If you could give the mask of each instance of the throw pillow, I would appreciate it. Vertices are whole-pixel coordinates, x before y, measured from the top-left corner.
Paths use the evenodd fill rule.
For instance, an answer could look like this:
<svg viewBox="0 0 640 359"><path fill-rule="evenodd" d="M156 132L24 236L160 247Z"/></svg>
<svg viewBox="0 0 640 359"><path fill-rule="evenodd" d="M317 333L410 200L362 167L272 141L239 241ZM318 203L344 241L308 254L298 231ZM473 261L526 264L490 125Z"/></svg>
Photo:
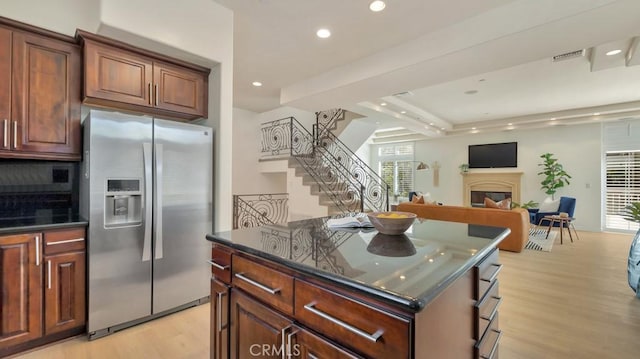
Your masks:
<svg viewBox="0 0 640 359"><path fill-rule="evenodd" d="M501 201L497 202L496 202L491 199L485 196L484 201L484 206L487 208L503 209L510 210L511 208L511 199L507 198Z"/></svg>
<svg viewBox="0 0 640 359"><path fill-rule="evenodd" d="M555 200L552 200L551 198L547 198L540 204L539 211L545 213L550 212L557 212L559 208L560 201L559 199Z"/></svg>
<svg viewBox="0 0 640 359"><path fill-rule="evenodd" d="M422 195L414 195L412 198L412 203L420 204L424 204L425 203L424 198Z"/></svg>

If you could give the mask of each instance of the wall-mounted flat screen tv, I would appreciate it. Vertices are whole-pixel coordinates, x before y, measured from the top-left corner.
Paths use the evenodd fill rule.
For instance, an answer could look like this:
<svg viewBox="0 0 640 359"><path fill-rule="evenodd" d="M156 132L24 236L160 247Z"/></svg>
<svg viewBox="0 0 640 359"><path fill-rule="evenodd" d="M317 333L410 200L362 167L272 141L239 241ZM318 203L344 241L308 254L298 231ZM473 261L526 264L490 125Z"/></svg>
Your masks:
<svg viewBox="0 0 640 359"><path fill-rule="evenodd" d="M507 143L468 145L469 161L469 168L496 168L517 167L517 142L511 142Z"/></svg>

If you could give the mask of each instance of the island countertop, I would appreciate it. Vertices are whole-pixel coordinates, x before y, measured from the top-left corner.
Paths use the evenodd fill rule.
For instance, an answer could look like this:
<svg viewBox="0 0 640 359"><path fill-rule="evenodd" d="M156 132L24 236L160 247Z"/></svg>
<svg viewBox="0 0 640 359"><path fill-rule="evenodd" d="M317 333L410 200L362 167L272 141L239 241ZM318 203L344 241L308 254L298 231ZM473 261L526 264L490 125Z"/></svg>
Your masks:
<svg viewBox="0 0 640 359"><path fill-rule="evenodd" d="M510 233L510 229L424 219L418 219L404 235L390 236L378 233L375 229L347 229L341 230L329 229L326 224L328 217L207 234L206 238L210 241L262 258L322 280L371 296L407 311L419 312L452 283L493 250Z"/></svg>

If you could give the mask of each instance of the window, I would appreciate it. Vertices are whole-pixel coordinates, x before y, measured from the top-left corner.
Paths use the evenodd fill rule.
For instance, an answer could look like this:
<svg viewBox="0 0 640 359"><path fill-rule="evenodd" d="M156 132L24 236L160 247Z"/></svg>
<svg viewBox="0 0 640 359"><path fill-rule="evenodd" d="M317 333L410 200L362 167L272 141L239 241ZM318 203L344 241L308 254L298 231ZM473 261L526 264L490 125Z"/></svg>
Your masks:
<svg viewBox="0 0 640 359"><path fill-rule="evenodd" d="M625 207L632 202L640 202L640 151L634 151L632 152L612 152L606 153L606 194L605 227L609 229L636 230L640 227L637 223L625 220L622 215Z"/></svg>
<svg viewBox="0 0 640 359"><path fill-rule="evenodd" d="M606 124L604 130L605 167L606 174L604 213L605 228L611 230L638 230L638 223L625 220L623 214L625 207L632 202L640 202L640 120L627 120L614 123Z"/></svg>
<svg viewBox="0 0 640 359"><path fill-rule="evenodd" d="M408 199L408 193L414 189L413 163L414 165L413 156L414 154L413 143L402 143L404 144L386 145L378 147L378 171L383 179L390 187L390 197L393 197L392 202L397 202L401 199Z"/></svg>

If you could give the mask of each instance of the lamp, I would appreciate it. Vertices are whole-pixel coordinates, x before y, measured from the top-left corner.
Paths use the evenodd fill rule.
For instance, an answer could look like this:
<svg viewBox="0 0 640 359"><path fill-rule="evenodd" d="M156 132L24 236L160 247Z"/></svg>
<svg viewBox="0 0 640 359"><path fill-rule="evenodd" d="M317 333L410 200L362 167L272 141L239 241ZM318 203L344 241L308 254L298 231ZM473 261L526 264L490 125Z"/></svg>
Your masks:
<svg viewBox="0 0 640 359"><path fill-rule="evenodd" d="M416 166L416 170L428 170L429 168L429 166L425 163L421 161L420 161L417 167ZM415 162L419 162L417 161L412 161Z"/></svg>

